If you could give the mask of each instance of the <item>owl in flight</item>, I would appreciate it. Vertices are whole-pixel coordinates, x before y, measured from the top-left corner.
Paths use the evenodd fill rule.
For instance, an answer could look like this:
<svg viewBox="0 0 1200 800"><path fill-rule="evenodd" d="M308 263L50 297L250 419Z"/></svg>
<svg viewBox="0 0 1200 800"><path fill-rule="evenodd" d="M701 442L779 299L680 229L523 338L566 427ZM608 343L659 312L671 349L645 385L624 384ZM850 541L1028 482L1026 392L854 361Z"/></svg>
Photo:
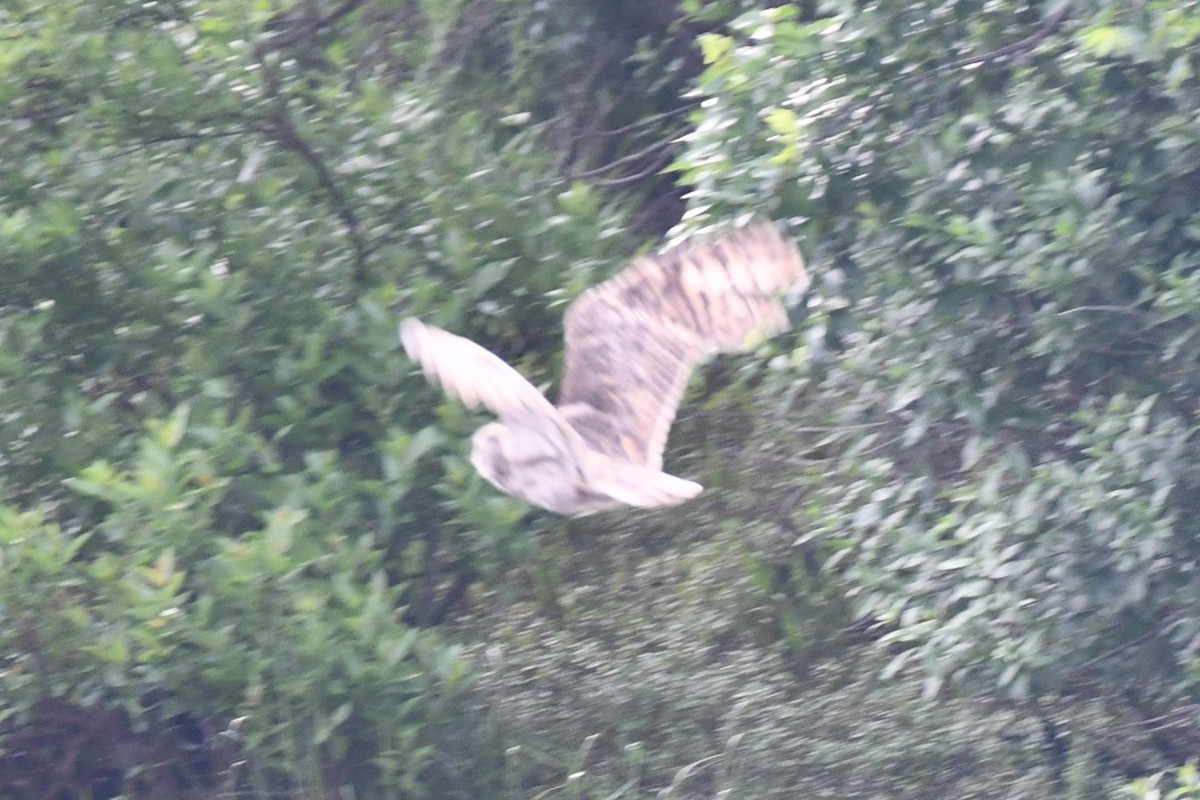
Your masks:
<svg viewBox="0 0 1200 800"><path fill-rule="evenodd" d="M421 365L427 378L474 409L482 405L500 418L475 432L470 462L498 489L560 514L580 515L624 505L650 507L680 503L700 493L701 485L662 472L662 450L692 369L715 353L741 351L784 329L789 322L781 295L806 290L809 281L800 251L770 224L757 224L716 238L695 240L656 256L641 257L615 277L588 290L568 307L565 318L565 353L559 404L553 406L536 388L500 358L471 341L411 318L403 321L399 333L408 355Z"/></svg>

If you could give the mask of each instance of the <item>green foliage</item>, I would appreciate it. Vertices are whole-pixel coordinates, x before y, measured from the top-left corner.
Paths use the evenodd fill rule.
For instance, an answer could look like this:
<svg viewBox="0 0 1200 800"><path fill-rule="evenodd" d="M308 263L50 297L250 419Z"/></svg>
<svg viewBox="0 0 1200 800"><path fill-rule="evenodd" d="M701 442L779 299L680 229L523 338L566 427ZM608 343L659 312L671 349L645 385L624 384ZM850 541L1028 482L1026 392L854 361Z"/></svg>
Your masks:
<svg viewBox="0 0 1200 800"><path fill-rule="evenodd" d="M486 488L464 461L467 414L425 384L401 353L395 327L402 315L422 315L498 347L528 353L532 373L548 373L557 346L562 305L628 252L622 214L586 185L558 178L537 126L498 121L454 87L480 73L451 62L471 4L373 2L324 12L310 4L189 3L138 7L81 1L65 4L17 3L1 12L0 96L8 109L0 126L0 369L0 497L7 522L0 632L15 669L4 674L4 704L13 736L53 723L42 700L129 714L129 735L190 715L226 735L266 784L296 792L341 787L361 794L483 793L490 776L465 768L492 749L485 733L461 711L466 665L427 625L439 622L477 576L496 574L528 553L545 521ZM131 776L147 765L134 759L116 766ZM518 9L496 3L494 13L524 19Z"/></svg>
<svg viewBox="0 0 1200 800"><path fill-rule="evenodd" d="M1139 800L1187 800L1200 797L1200 773L1194 765L1189 763L1175 770L1172 782L1175 787L1165 792L1159 786L1168 773L1158 773L1147 778L1140 778L1130 783L1125 790L1126 794Z"/></svg>
<svg viewBox="0 0 1200 800"><path fill-rule="evenodd" d="M924 665L928 689L973 679L1025 697L1096 685L1155 702L1195 694L1200 675L1196 329L1200 321L1199 14L1196 2L1004 4L951 0L906 4L815 2L757 11L741 0L657 4L465 2L50 4L17 0L0 16L0 516L0 732L7 753L95 797L94 775L66 774L38 742L74 731L80 752L124 778L126 794L242 793L297 796L497 796L504 750L476 709L468 661L435 628L481 575L494 587L531 560L533 589L561 620L599 638L514 632L539 659L492 683L516 701L515 742L570 709L546 704L577 695L558 762L531 751L507 765L514 795L546 774L566 796L633 796L652 779L668 793L794 785L793 761L861 775L921 759L933 781L959 771L943 755L958 734L895 743L920 706L858 723L859 690L836 709L817 701L843 687L840 673L804 699L784 666L822 676L820 656L845 640L844 586L891 647L889 674ZM818 277L807 344L762 373L747 368L711 404L793 409L761 428L736 468L707 467L730 499L645 528L663 556L631 571L663 606L632 595L618 616L568 580L561 559L588 566L593 549L539 547L552 523L484 486L463 457L473 419L416 375L397 344L397 319L416 314L482 341L543 382L556 372L562 306L630 254L628 198L665 197L668 212L640 215L647 230L675 221L655 171L675 148L682 77L698 56L677 50L688 29L674 14L711 26L749 8L727 31L705 33L695 126L674 171L689 188L689 219L757 214L791 219ZM621 595L630 561L624 552L590 581ZM847 759L846 743L867 729L889 744ZM809 706L823 711L821 737L797 745ZM612 747L621 775L588 778ZM5 790L29 776L12 774L14 758L0 760ZM187 760L194 726L208 766ZM675 559L668 537L696 545ZM683 437L714 442L683 419ZM619 203L584 181L614 184Z"/></svg>
<svg viewBox="0 0 1200 800"><path fill-rule="evenodd" d="M1063 4L1017 9L972 1L912 4L827 4L803 22L787 7L748 13L735 22L733 35L709 34L701 42L708 65L699 88L706 99L677 170L692 188L690 214L721 214L767 197L768 208L795 218L818 277L808 373L767 387L803 399L809 419L835 429L815 447L823 465L800 513L816 539L854 538L853 555L838 549L837 563L856 582L860 613L887 626L887 642L906 642L892 668L917 658L928 667L929 689L975 675L1018 697L1102 676L1118 685L1138 674L1137 693L1161 698L1194 693L1200 662L1195 626L1200 548L1196 405L1200 374L1193 352L1200 318L1200 130L1195 83L1200 8L1195 3Z"/></svg>
<svg viewBox="0 0 1200 800"><path fill-rule="evenodd" d="M436 575L461 554L512 541L519 522L511 504L503 511L467 483L457 435L464 429L462 412L449 405L442 410L455 444L431 438L433 397L400 354L394 326L402 310L523 351L557 350L560 302L583 290L613 255L620 218L585 186L554 181L532 135L506 133L502 144L481 115L450 104L434 85L360 77L344 42L330 42L322 72L292 57L307 46L299 8L269 17L241 4L170 19L105 12L80 3L78 14L46 17L31 6L15 38L33 43L27 59L10 64L7 86L26 103L4 122L3 161L22 166L5 174L0 213L13 233L0 246L3 351L0 437L7 441L0 490L12 502L49 502L52 516L70 527L91 523L95 505L62 493L62 481L100 458L116 463L132 455L142 419L169 414L184 399L205 423L215 415L248 434L246 441L216 442L213 457L234 484L221 508L232 529L256 525L256 514L276 505L276 476L302 469L310 453L332 451L349 462L358 479L348 487L366 524L400 551L413 550L414 570ZM402 477L376 447L395 448L419 434L426 458ZM380 496L381 480L405 478L403 496ZM487 543L455 541L482 525ZM78 41L78 48L53 48L54 36ZM272 23L301 27L269 35Z"/></svg>
<svg viewBox="0 0 1200 800"><path fill-rule="evenodd" d="M10 667L2 677L10 723L38 724L39 699L50 697L84 708L114 706L126 710L136 731L189 713L233 728L255 774L268 784L298 792L306 781L321 785L384 786L414 794L447 775L437 773L436 754L447 747L444 731L466 689L467 664L433 632L414 628L403 622L402 585L387 581L380 546L345 513L345 500L330 488L348 479L331 463L318 464L288 480L282 504L266 513L261 528L224 536L214 522L228 478L215 471L206 449L187 447L186 412L151 426L138 455L124 471L99 461L70 484L106 506L94 532L72 536L33 513L4 508L0 516L0 596L4 597L0 635Z"/></svg>

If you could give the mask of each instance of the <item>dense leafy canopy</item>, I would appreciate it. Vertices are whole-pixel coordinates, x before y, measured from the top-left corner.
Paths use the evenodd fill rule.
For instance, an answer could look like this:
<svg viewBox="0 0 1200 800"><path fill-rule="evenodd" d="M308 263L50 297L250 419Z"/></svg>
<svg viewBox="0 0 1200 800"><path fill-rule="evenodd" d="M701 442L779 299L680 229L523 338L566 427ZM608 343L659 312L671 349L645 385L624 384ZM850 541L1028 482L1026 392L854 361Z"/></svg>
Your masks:
<svg viewBox="0 0 1200 800"><path fill-rule="evenodd" d="M1138 10L1055 5L1019 13L995 4L934 3L903 7L883 5L802 22L785 9L748 15L738 22L745 39L713 35L703 41L710 64L699 89L709 95L681 166L694 210L742 206L755 196L777 197L782 211L802 215L825 279L825 371L804 389L844 432L823 444L833 450L806 516L831 535L855 532L851 572L865 614L896 625L888 638L921 643L898 657L924 656L933 684L986 667L1007 691L1020 695L1109 675L1133 677L1137 692L1193 692L1197 678L1200 462L1196 447L1200 249L1199 29L1195 4L1150 3ZM1166 681L1144 685L1151 671Z"/></svg>
<svg viewBox="0 0 1200 800"><path fill-rule="evenodd" d="M364 6L353 19L304 7L230 3L29 5L8 7L2 148L0 376L0 490L5 500L2 634L13 665L5 700L19 732L39 725L39 698L122 709L157 735L187 714L210 727L245 718L236 734L272 780L308 761L332 771L313 780L416 787L429 782L435 720L456 716L440 708L457 693L466 665L434 633L410 627L439 619L478 570L498 569L528 544L517 503L485 493L432 419L433 400L400 357L395 311L427 314L485 337L549 339L557 315L550 292L580 292L622 225L586 187L555 180L531 133L489 123L468 103L448 104L434 29L459 22L435 2L420 10ZM430 30L420 37L375 35L370 14L390 14L397 25L411 12ZM455 435L465 429L463 412L448 406L441 426ZM169 794L173 777L151 771L147 784Z"/></svg>
<svg viewBox="0 0 1200 800"><path fill-rule="evenodd" d="M611 619L556 585L561 549L604 550L482 484L463 456L474 418L424 385L401 354L394 324L416 314L488 344L543 384L554 381L562 306L683 215L684 229L757 214L791 225L817 278L800 331L763 358L713 368L702 410L681 420L675 446L711 489L691 516L584 522L583 532L601 538L630 523L657 548L673 534L711 574L679 591L738 594L671 638L747 642L802 674L818 656L836 664L851 615L888 654L887 677L922 674L927 693L991 692L1042 718L1052 754L1065 746L1048 707L1091 694L1111 708L1166 720L1155 732L1162 759L1181 763L1198 743L1175 723L1200 691L1200 81L1200 5L1195 2L804 2L763 9L755 2L424 1L59 3L14 0L0 10L0 437L0 792L20 796L208 795L470 797L584 792L580 768L518 770L514 756L535 713L504 722L529 699L481 696L471 684L500 670L472 645L470 624L443 625L480 583L492 605L531 594L543 612L508 645L535 649L547 617L615 640ZM630 714L670 711L619 723L647 741L716 730L708 708L669 705L694 682L673 649L653 673L655 644L598 648L648 673L606 672L596 643L577 640L559 664L501 677L495 687L584 685ZM635 742L611 763L639 769L595 796L676 791L709 757L648 772ZM783 712L741 747L766 765L801 724ZM1076 746L1065 786L1156 769L1159 761L1108 769ZM783 760L754 775L764 794L798 782ZM1188 767L1174 774L1180 792L1198 793ZM739 672L711 682L736 695ZM619 634L639 642L636 614ZM1133 787L1153 797L1157 777Z"/></svg>

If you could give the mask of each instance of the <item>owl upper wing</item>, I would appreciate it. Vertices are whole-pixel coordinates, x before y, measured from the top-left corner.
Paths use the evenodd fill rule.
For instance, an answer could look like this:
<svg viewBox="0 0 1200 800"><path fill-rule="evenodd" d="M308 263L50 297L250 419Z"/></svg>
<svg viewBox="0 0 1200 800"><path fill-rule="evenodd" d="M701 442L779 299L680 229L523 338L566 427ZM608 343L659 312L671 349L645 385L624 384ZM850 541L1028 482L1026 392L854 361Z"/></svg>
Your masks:
<svg viewBox="0 0 1200 800"><path fill-rule="evenodd" d="M469 340L410 318L400 324L401 340L410 358L420 363L427 378L431 383L439 384L450 394L459 398L470 408L486 407L507 423L526 424L548 422L559 428L569 442L576 440L577 435L544 396L519 373L497 356Z"/></svg>
<svg viewBox="0 0 1200 800"><path fill-rule="evenodd" d="M612 279L585 292L568 309L565 320L566 351L559 409L593 449L658 469L668 433L693 366L713 353L741 350L787 327L788 319L780 295L789 290L803 291L809 281L798 247L769 224L758 224L718 238L689 243L657 256L641 258Z"/></svg>

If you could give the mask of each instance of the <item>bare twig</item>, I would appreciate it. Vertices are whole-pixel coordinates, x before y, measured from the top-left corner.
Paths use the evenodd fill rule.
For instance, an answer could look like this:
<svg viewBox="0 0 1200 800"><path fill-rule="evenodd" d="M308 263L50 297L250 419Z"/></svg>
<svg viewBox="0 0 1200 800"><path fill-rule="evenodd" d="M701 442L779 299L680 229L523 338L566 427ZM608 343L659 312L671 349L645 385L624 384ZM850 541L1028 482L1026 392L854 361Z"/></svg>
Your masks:
<svg viewBox="0 0 1200 800"><path fill-rule="evenodd" d="M644 128L660 121L681 115L691 110L691 106L680 106L680 107L642 117L630 123L616 128L586 131L579 133L577 137L583 139L600 137L606 138L623 134L639 128Z"/></svg>
<svg viewBox="0 0 1200 800"><path fill-rule="evenodd" d="M572 175L572 179L583 179L601 176L610 173L616 168L625 164L643 160L660 150L670 148L681 133L663 139L655 140L642 150L627 155L597 168L578 172ZM616 180L626 180L622 178Z"/></svg>
<svg viewBox="0 0 1200 800"><path fill-rule="evenodd" d="M590 181L595 185L605 187L615 187L637 182L653 174L657 173L671 161L674 156L671 150L666 150L662 156L645 168L637 172L617 178L600 178Z"/></svg>
<svg viewBox="0 0 1200 800"><path fill-rule="evenodd" d="M1135 307L1131 307L1112 305L1093 305L1091 306L1080 306L1059 311L1054 312L1054 316L1066 316L1072 314L1084 312L1119 313L1134 316L1143 316L1141 310Z"/></svg>

